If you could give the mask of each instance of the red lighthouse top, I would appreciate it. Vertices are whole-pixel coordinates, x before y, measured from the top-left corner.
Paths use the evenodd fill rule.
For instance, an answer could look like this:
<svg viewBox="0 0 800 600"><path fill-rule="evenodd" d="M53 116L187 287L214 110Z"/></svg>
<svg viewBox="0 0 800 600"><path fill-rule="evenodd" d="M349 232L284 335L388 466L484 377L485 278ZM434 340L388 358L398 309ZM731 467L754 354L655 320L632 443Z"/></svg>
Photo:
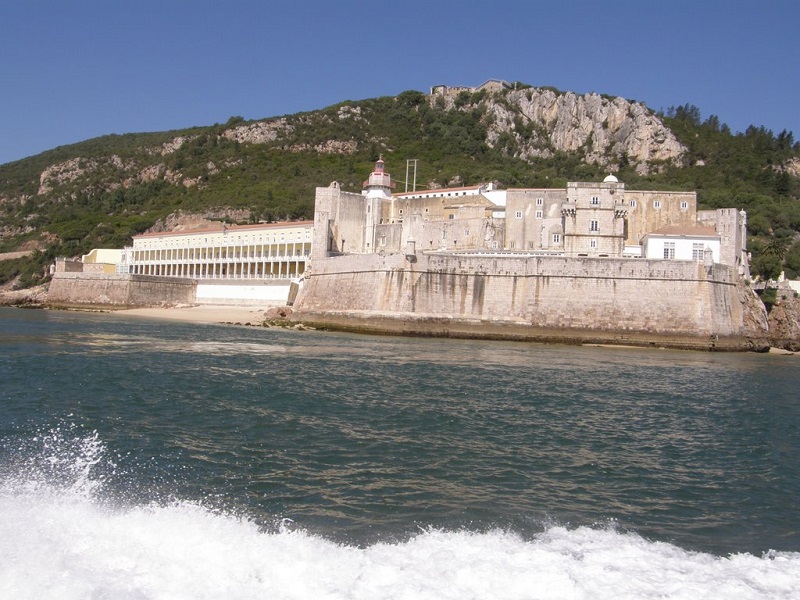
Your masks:
<svg viewBox="0 0 800 600"><path fill-rule="evenodd" d="M373 171L363 185L364 189L367 193L372 195L391 196L391 189L396 185L391 180L390 174L385 171L385 165L382 157L377 160Z"/></svg>

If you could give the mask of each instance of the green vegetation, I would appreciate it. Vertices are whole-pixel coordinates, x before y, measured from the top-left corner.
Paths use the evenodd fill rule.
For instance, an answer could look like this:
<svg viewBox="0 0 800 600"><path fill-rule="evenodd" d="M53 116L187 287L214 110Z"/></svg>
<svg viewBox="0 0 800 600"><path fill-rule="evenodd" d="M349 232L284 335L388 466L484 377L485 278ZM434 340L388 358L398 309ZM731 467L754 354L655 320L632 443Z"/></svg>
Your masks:
<svg viewBox="0 0 800 600"><path fill-rule="evenodd" d="M0 253L37 243L43 250L28 258L0 262L0 284L20 277L19 285L30 285L42 280L54 256L79 256L94 247L120 247L174 211L201 212L229 208L247 211L249 222L312 218L314 188L336 180L347 191L358 191L377 158L383 155L401 191L406 158L418 158L417 187L446 186L452 180L464 185L493 181L504 187L562 187L570 180L602 180L607 168L585 163L581 153L553 152L546 130L517 115L513 131L502 134L491 149L485 142L491 119L485 108L490 100L512 110L508 89L502 93L463 92L455 98L455 110L445 110L442 97L432 104L422 92L406 91L399 95L338 104L319 111L288 116L271 121L278 134L262 143L239 143L223 135L234 127L256 125L234 115L224 124L165 132L106 136L59 148L0 167ZM785 166L800 155L800 146L786 130L776 136L766 129L752 126L743 133L733 133L713 115L702 121L698 108L685 104L660 116L689 150L681 165L656 165L651 175L640 176L627 156L613 157L620 165L618 176L631 189L697 190L700 208L734 207L747 209L754 261L763 277L774 272L777 261L788 275L800 276L800 201L800 181ZM519 159L520 140L552 153L552 158ZM42 181L45 169L68 162L68 166ZM163 148L179 136L186 139L176 151Z"/></svg>
<svg viewBox="0 0 800 600"><path fill-rule="evenodd" d="M683 165L671 166L660 175L648 179L669 189L697 190L699 208L733 207L746 210L748 214L749 249L753 255L753 273L764 279L776 278L785 269L787 276L794 277L800 274L799 247L790 264L786 261L800 230L800 179L790 174L785 165L800 156L800 143L795 143L792 133L785 130L776 135L762 127L750 126L742 133L734 133L713 114L703 121L697 107L685 105L669 109L663 117L665 123L688 149ZM627 181L624 174L620 180Z"/></svg>

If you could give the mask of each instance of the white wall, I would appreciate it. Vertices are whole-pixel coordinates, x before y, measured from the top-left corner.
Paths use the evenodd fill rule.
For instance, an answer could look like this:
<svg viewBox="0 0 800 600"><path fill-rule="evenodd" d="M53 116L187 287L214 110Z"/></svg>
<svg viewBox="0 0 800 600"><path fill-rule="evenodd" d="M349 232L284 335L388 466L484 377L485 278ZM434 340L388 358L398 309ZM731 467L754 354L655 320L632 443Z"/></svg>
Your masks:
<svg viewBox="0 0 800 600"><path fill-rule="evenodd" d="M710 248L712 252L712 258L714 263L720 263L720 239L702 238L672 237L651 235L645 237L645 258L650 259L664 259L664 250L665 242L671 242L675 244L675 251L674 260L685 260L689 261L693 260L693 243L703 243L704 248Z"/></svg>
<svg viewBox="0 0 800 600"><path fill-rule="evenodd" d="M199 304L263 305L278 306L286 305L288 298L290 286L288 282L284 285L250 284L214 284L197 282L196 301Z"/></svg>

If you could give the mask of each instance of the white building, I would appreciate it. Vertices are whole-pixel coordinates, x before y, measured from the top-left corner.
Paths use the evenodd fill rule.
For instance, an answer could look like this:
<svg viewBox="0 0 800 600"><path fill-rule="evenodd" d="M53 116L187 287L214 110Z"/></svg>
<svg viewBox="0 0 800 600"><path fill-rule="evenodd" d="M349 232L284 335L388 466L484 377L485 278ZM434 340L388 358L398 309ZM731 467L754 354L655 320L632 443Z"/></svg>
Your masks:
<svg viewBox="0 0 800 600"><path fill-rule="evenodd" d="M695 226L697 227L667 226L647 234L643 238L643 250L644 258L651 259L683 260L690 261L704 261L704 254L707 250L711 252L712 262L719 263L721 251L721 240L720 236L713 227Z"/></svg>
<svg viewBox="0 0 800 600"><path fill-rule="evenodd" d="M124 248L118 270L125 273L196 279L236 279L240 280L295 279L304 273L310 256L313 236L313 221L304 221L236 226L222 223L218 227L178 232L148 233L133 237L133 246Z"/></svg>

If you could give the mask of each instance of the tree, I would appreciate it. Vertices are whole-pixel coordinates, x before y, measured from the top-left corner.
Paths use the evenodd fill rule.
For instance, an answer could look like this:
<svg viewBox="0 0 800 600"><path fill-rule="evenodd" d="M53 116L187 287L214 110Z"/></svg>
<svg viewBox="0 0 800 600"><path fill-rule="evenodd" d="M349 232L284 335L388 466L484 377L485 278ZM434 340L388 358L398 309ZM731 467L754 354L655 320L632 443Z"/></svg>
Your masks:
<svg viewBox="0 0 800 600"><path fill-rule="evenodd" d="M764 255L777 257L781 263L782 262L788 251L790 239L783 237L773 236L767 240L763 247L762 252Z"/></svg>
<svg viewBox="0 0 800 600"><path fill-rule="evenodd" d="M800 242L796 242L789 249L785 257L785 268L787 277L794 279L800 276Z"/></svg>
<svg viewBox="0 0 800 600"><path fill-rule="evenodd" d="M771 234L771 226L769 220L764 216L760 214L756 214L748 219L747 224L748 234L755 236L765 236Z"/></svg>
<svg viewBox="0 0 800 600"><path fill-rule="evenodd" d="M778 256L770 254L762 254L751 261L750 267L751 273L764 281L775 280L779 278L782 271L782 261Z"/></svg>

